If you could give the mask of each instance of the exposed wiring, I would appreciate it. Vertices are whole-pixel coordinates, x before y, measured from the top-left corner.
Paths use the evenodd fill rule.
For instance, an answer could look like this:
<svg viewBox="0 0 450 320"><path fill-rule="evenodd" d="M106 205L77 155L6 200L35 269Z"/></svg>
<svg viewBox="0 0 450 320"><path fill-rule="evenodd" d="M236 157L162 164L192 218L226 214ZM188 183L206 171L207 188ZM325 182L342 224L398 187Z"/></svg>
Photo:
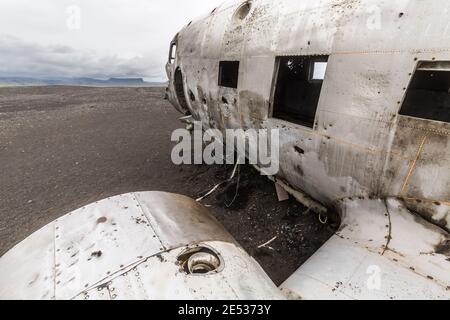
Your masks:
<svg viewBox="0 0 450 320"><path fill-rule="evenodd" d="M231 207L234 203L238 196L239 189L240 183L240 166L238 166L237 174L238 172L237 183L234 197L231 202L232 203L226 204L227 209L228 208Z"/></svg>
<svg viewBox="0 0 450 320"><path fill-rule="evenodd" d="M198 202L199 202L210 196L212 194L220 187L225 184L231 182L234 178L236 174L237 170L239 166L239 158L234 167L232 174L229 179L220 183L216 185L207 193L203 196L195 200Z"/></svg>
<svg viewBox="0 0 450 320"><path fill-rule="evenodd" d="M270 240L263 244L257 247L259 249L263 248L264 247L268 248L272 250L275 250L271 247L269 247L270 244L275 241L278 237L279 236L276 236L274 237Z"/></svg>
<svg viewBox="0 0 450 320"><path fill-rule="evenodd" d="M328 216L325 216L325 217L324 221L322 218L322 214L319 214L319 219L320 223L325 224L327 224L328 220Z"/></svg>

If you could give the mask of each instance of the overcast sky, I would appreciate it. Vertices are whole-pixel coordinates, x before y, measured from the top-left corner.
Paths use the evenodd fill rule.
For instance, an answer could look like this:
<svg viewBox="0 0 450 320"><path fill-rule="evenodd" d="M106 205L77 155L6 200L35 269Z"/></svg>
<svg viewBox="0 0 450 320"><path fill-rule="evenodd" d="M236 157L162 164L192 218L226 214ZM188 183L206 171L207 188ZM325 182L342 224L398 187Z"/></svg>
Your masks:
<svg viewBox="0 0 450 320"><path fill-rule="evenodd" d="M209 12L224 0L37 0L0 0L0 76L63 77L95 77L99 78L120 77L143 77L148 80L166 81L164 66L167 59L170 41L177 31L191 20Z"/></svg>

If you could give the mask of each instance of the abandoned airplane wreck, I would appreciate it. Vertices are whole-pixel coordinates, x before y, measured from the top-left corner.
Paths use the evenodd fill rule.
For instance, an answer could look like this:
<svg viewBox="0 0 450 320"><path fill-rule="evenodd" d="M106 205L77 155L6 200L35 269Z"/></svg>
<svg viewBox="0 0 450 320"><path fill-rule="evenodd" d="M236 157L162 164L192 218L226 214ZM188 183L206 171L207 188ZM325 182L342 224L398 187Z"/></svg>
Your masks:
<svg viewBox="0 0 450 320"><path fill-rule="evenodd" d="M168 99L181 114L203 123L205 129L280 129L280 172L271 178L317 213L338 212L342 224L336 234L279 287L275 286L260 267L209 214L199 203L181 196L155 192L135 193L107 199L71 213L37 232L0 259L0 271L9 278L0 277L0 297L22 297L52 299L344 299L450 299L450 41L449 2L444 0L426 1L324 0L235 0L227 2L201 18L188 23L173 39L166 68L169 79ZM139 217L145 224L136 224L129 217ZM40 251L40 263L30 264Z"/></svg>
<svg viewBox="0 0 450 320"><path fill-rule="evenodd" d="M173 40L167 70L170 81L169 100L180 111L203 123L206 128L257 128L280 128L280 172L275 178L300 200L311 198L326 208L337 209L342 219L342 226L337 235L287 282L299 296L323 297L314 286L341 282L335 272L351 275L332 267L360 250L360 257L351 263L356 267L364 255L376 261L381 259L416 278L428 283L413 290L428 296L425 287L434 286L444 296L449 297L450 215L450 155L449 151L450 117L450 24L448 20L449 3L442 1L433 6L413 1L358 1L342 0L320 1L230 1L201 19L189 23ZM357 298L349 287L341 292ZM398 283L396 270L392 275L392 283ZM432 265L439 265L431 276ZM418 237L422 232L431 233L427 236ZM415 267L413 261L423 267Z"/></svg>

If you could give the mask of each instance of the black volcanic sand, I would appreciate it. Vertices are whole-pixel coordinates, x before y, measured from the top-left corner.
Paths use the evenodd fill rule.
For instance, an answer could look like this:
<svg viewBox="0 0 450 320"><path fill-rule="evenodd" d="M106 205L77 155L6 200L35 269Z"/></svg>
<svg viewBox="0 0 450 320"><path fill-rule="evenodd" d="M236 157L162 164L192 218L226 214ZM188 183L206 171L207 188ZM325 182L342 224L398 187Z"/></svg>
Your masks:
<svg viewBox="0 0 450 320"><path fill-rule="evenodd" d="M183 125L177 120L180 116L164 98L164 88L98 88L76 87L22 87L18 88L0 88L0 245L0 256L32 233L60 216L85 205L115 195L136 191L157 190L178 193L196 198L208 192L214 185L227 179L233 170L233 166L188 166L175 166L171 161L170 156L173 145L169 138L173 130ZM243 165L240 169L239 189L236 200L229 206L236 194L237 177L229 184L225 185L209 198L203 201L236 239L263 267L276 284L280 284L319 248L336 231L334 226L321 224L316 216L294 200L278 203L273 183L261 176L250 166ZM266 249L257 247L276 236L276 240Z"/></svg>

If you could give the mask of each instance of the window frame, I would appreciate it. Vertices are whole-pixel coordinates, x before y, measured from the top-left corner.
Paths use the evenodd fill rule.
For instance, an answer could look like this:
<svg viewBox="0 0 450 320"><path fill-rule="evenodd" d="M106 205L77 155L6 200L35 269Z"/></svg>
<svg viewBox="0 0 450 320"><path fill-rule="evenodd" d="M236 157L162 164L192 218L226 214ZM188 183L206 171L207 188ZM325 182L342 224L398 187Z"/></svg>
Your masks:
<svg viewBox="0 0 450 320"><path fill-rule="evenodd" d="M282 121L289 124L293 126L314 130L316 126L317 116L318 111L321 98L323 91L323 85L327 78L328 69L331 55L329 54L325 54L323 55L279 55L275 57L274 71L273 73L271 89L270 103L268 115L270 120ZM308 77L307 81L311 83L321 83L321 89L319 95L317 104L315 110L314 120L310 122L303 120L297 118L296 121L292 121L292 119L287 119L283 117L276 116L275 104L277 92L280 73L280 69L282 60L288 58L304 58L309 59L310 64L308 67ZM312 66L317 62L326 62L327 66L325 71L324 80L312 79L314 70L311 66Z"/></svg>
<svg viewBox="0 0 450 320"><path fill-rule="evenodd" d="M218 81L218 86L221 87L233 89L237 89L239 85L240 63L240 61L236 60L221 60L220 62L219 60ZM224 69L227 64L229 66L227 67L232 67L231 71L233 71L232 78L236 78L232 80L234 81L224 82Z"/></svg>
<svg viewBox="0 0 450 320"><path fill-rule="evenodd" d="M398 115L403 117L407 117L418 120L439 122L446 123L450 123L450 122L445 119L441 119L424 114L426 113L419 114L405 108L409 107L406 104L409 99L414 100L408 96L413 94L412 90L421 90L416 88L412 88L416 81L425 81L422 79L418 78L420 72L433 72L439 73L444 72L448 72L448 76L450 77L450 61L440 60L441 61L431 60L422 60L417 62L415 69L410 78L410 80L407 86L400 106L398 110Z"/></svg>

